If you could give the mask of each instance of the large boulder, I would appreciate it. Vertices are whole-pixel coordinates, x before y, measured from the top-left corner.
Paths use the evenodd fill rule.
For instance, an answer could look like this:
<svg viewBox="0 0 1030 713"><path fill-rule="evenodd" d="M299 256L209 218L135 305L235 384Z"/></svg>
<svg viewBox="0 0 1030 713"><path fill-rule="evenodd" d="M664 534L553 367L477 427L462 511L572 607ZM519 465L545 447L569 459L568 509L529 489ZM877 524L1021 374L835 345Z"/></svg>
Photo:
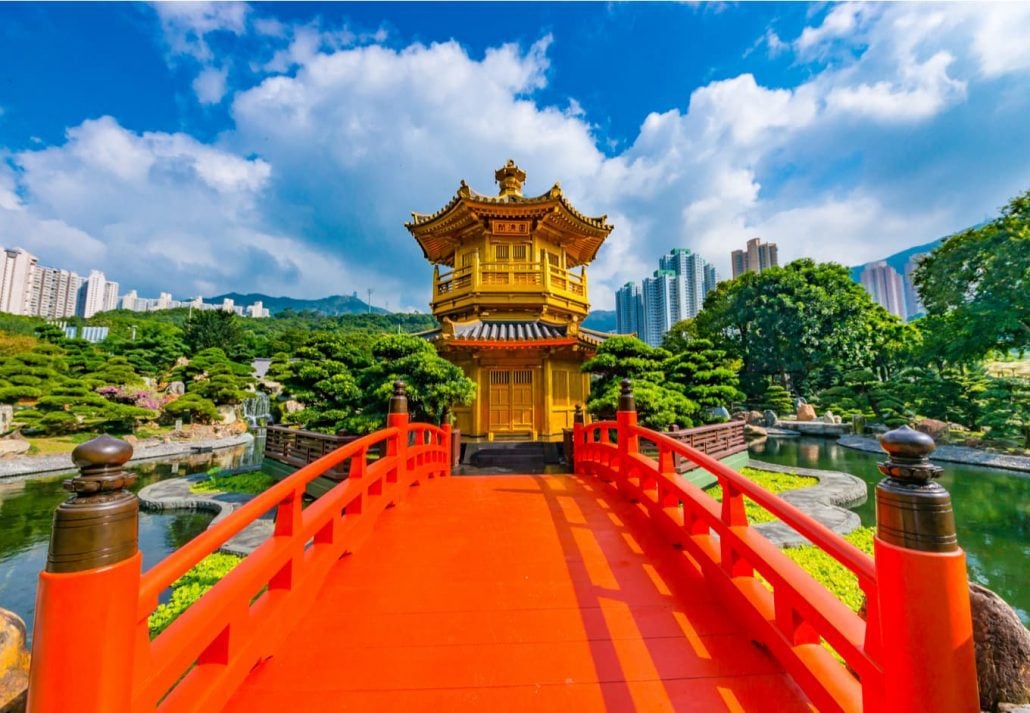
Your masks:
<svg viewBox="0 0 1030 713"><path fill-rule="evenodd" d="M185 394L185 386L184 382L180 381L173 381L166 387L166 393L173 394L181 396L181 395Z"/></svg>
<svg viewBox="0 0 1030 713"><path fill-rule="evenodd" d="M816 413L814 407L811 405L806 403L798 406L796 414L796 420L802 422L813 421L816 417Z"/></svg>
<svg viewBox="0 0 1030 713"><path fill-rule="evenodd" d="M930 436L936 442L941 442L946 440L950 427L948 423L940 420L926 418L915 422L914 429Z"/></svg>
<svg viewBox="0 0 1030 713"><path fill-rule="evenodd" d="M761 425L767 427L775 427L779 420L778 415L773 410L765 410L760 421L758 423L752 422L749 418L749 423L753 423L753 425Z"/></svg>
<svg viewBox="0 0 1030 713"><path fill-rule="evenodd" d="M1030 704L1030 632L1021 622L1017 614L1000 596L980 585L971 582L970 587L974 640L981 710L994 711L1000 703L1019 704Z"/></svg>
<svg viewBox="0 0 1030 713"><path fill-rule="evenodd" d="M9 404L0 404L0 433L5 433L11 429L13 425L13 405Z"/></svg>
<svg viewBox="0 0 1030 713"><path fill-rule="evenodd" d="M828 424L833 424L838 422L837 418L831 411L827 410L822 417L822 421Z"/></svg>
<svg viewBox="0 0 1030 713"><path fill-rule="evenodd" d="M744 429L745 438L748 440L765 439L768 435L767 430L763 427L750 424L745 424Z"/></svg>
<svg viewBox="0 0 1030 713"><path fill-rule="evenodd" d="M221 423L226 424L231 424L237 421L236 407L232 405L218 405L217 409L221 417Z"/></svg>
<svg viewBox="0 0 1030 713"><path fill-rule="evenodd" d="M9 458L24 455L30 449L31 445L28 441L16 438L0 439L0 458Z"/></svg>
<svg viewBox="0 0 1030 713"><path fill-rule="evenodd" d="M5 609L0 609L0 711L23 711L25 706L30 656L26 648L26 626L19 616Z"/></svg>
<svg viewBox="0 0 1030 713"><path fill-rule="evenodd" d="M722 406L717 407L709 408L708 412L711 417L727 421L730 419L730 415L729 410Z"/></svg>

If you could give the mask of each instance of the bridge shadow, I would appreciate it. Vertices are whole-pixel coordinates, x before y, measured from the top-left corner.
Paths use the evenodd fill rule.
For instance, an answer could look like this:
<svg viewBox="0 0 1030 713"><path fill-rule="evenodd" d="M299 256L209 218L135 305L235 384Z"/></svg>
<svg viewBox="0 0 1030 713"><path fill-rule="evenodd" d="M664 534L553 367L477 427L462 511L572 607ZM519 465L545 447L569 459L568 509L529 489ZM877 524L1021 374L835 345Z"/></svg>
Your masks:
<svg viewBox="0 0 1030 713"><path fill-rule="evenodd" d="M496 488L498 492L542 497L547 506L574 590L587 642L606 711L811 711L803 694L764 651L758 649L709 590L697 564L686 553L664 541L654 529L642 508L626 501L608 484L577 476L562 478L531 478L536 488Z"/></svg>

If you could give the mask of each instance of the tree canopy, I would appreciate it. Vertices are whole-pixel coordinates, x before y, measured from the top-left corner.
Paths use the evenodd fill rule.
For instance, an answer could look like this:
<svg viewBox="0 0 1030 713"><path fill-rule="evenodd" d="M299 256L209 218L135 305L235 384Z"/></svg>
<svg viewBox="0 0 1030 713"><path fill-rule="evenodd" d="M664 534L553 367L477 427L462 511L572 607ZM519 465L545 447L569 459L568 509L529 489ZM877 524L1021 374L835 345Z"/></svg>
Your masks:
<svg viewBox="0 0 1030 713"><path fill-rule="evenodd" d="M1010 201L996 220L951 236L921 261L915 272L914 280L927 313L924 331L930 335L927 346L931 356L942 362L965 363L981 359L993 350L1025 352L1030 345L1030 190Z"/></svg>

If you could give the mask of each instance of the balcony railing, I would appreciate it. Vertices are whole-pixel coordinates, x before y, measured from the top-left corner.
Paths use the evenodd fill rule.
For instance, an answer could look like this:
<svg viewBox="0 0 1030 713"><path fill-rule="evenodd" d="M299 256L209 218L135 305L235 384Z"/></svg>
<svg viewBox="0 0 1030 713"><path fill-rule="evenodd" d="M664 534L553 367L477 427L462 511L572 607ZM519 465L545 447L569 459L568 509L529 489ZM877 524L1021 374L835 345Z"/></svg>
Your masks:
<svg viewBox="0 0 1030 713"><path fill-rule="evenodd" d="M579 274L548 263L510 261L482 262L474 261L471 265L460 266L434 277L434 298L452 298L467 292L551 292L565 295L586 302L587 282L585 273Z"/></svg>

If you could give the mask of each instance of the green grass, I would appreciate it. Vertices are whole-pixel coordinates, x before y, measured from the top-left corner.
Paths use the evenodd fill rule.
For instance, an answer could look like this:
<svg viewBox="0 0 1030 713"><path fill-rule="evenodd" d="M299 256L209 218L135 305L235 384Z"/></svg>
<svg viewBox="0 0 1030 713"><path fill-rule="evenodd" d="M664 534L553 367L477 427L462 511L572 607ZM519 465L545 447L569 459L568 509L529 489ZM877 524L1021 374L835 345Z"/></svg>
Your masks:
<svg viewBox="0 0 1030 713"><path fill-rule="evenodd" d="M857 577L818 547L810 545L783 549L784 553L799 565L815 579L854 611L859 611L864 601L864 594L858 585ZM752 468L743 468L740 472L751 480L774 494L813 485L819 480L813 477L757 470ZM875 527L862 527L842 537L866 553L872 555ZM749 499L745 498L745 508L750 524L774 521L775 517ZM714 487L708 491L717 502L722 500L721 488Z"/></svg>
<svg viewBox="0 0 1030 713"><path fill-rule="evenodd" d="M857 613L864 602L864 594L860 588L855 575L818 547L810 545L783 549L784 553L798 564L839 599ZM876 529L872 527L861 527L842 537L864 552L871 555L873 550L873 537Z"/></svg>
<svg viewBox="0 0 1030 713"><path fill-rule="evenodd" d="M740 473L760 486L775 494L791 490L812 486L818 483L818 478L794 474L764 471L746 467L741 469ZM775 521L777 518L745 496L745 508L749 523L754 524ZM718 502L722 502L722 490L718 486L714 486L707 491Z"/></svg>
<svg viewBox="0 0 1030 713"><path fill-rule="evenodd" d="M155 637L171 624L176 618L242 561L243 557L222 553L212 553L205 558L171 585L172 593L170 601L159 605L151 615L148 623L151 638Z"/></svg>
<svg viewBox="0 0 1030 713"><path fill-rule="evenodd" d="M255 471L230 475L210 474L208 478L197 482L190 485L190 493L210 493L223 492L257 494L263 492L276 482L272 476L261 471Z"/></svg>

